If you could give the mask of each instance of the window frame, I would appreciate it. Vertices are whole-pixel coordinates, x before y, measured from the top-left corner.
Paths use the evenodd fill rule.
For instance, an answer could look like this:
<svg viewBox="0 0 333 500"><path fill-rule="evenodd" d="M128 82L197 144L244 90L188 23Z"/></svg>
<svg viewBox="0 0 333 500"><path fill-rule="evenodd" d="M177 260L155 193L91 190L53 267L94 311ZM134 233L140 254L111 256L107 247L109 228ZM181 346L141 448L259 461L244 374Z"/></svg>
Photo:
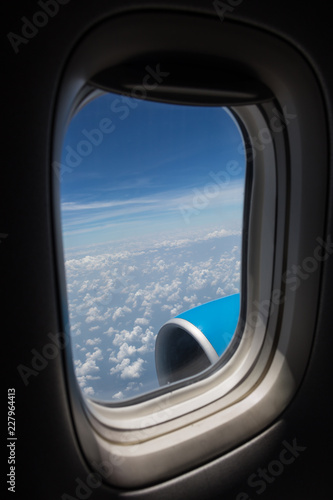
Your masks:
<svg viewBox="0 0 333 500"><path fill-rule="evenodd" d="M221 26L219 21L211 17L157 11L117 16L101 24L84 38L74 51L67 66L59 93L54 134L54 159L59 158L63 133L72 111L82 99L87 84L102 68L107 68L134 54L149 56L153 48L163 54L166 45L177 51L194 53L199 42L195 34L200 29L210 35L200 41L206 52L214 54L222 66L226 60L242 67L257 80L264 83L273 92L274 100L255 103L233 109L252 142L247 154L253 155L253 179L248 241L246 299L247 322L238 347L226 364L206 377L168 392L163 391L152 398L127 406L112 407L84 400L76 383L70 348L66 347L65 362L72 411L81 446L88 461L100 463L107 460L115 466L109 481L113 486L138 488L172 477L226 452L265 429L287 406L302 380L308 360L316 319L317 305L311 298L319 296L320 272L311 274L295 292L287 287L288 281L282 278L293 266L315 253L316 238L324 234L325 201L321 194L326 181L326 150L325 118L320 90L309 66L300 54L286 42L251 27L226 21ZM65 336L69 338L69 327L61 234L58 179L53 178L55 224L62 323ZM253 328L248 319L256 310L254 304L266 304L267 300L271 309L266 319ZM272 137L261 151L257 146L258 132L270 128ZM272 306L271 294L275 289L284 294L284 302ZM317 184L314 192L311 164L316 159L321 175L316 178ZM124 41L119 51L97 51L104 45L111 47L120 40ZM280 117L280 131L272 131L273 120ZM309 195L315 198L311 213L307 204ZM172 20L173 38L165 38ZM316 124L316 131L308 121L309 113ZM141 36L146 28L150 36ZM297 120L287 118L296 114Z"/></svg>

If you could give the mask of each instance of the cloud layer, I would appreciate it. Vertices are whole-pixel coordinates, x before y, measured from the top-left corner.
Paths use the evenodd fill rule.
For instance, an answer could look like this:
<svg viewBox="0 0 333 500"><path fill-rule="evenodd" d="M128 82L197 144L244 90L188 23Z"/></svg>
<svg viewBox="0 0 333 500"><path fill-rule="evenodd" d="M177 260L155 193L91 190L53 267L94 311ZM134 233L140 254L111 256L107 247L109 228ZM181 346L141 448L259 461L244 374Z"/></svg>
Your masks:
<svg viewBox="0 0 333 500"><path fill-rule="evenodd" d="M118 401L133 397L158 387L154 359L154 349L156 336L161 326L172 317L188 309L217 298L239 292L241 265L240 259L241 231L214 230L187 238L164 239L152 242L145 247L134 244L116 248L111 245L97 246L67 254L66 271L75 370L79 384L86 396L102 400Z"/></svg>

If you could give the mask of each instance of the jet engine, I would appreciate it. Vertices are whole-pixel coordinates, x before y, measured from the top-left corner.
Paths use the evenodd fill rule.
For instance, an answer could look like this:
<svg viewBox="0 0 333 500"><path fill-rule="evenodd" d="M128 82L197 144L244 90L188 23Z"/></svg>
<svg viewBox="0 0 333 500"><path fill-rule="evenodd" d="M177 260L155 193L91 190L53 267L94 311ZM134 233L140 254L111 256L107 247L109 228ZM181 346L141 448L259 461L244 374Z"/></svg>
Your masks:
<svg viewBox="0 0 333 500"><path fill-rule="evenodd" d="M164 324L159 331L156 339L155 352L155 362L158 379L161 386L196 375L216 362L226 349L236 329L239 316L240 304L240 294L234 294L198 306L182 313Z"/></svg>

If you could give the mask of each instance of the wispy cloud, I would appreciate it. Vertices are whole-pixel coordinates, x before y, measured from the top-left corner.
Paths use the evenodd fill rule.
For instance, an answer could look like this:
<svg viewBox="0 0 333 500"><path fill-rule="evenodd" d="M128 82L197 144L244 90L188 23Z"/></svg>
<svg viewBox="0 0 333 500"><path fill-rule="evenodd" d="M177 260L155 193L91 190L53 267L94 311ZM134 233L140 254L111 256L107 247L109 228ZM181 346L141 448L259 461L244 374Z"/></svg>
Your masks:
<svg viewBox="0 0 333 500"><path fill-rule="evenodd" d="M92 202L88 203L68 202L63 202L61 205L61 209L66 212L69 211L95 210L118 207L120 206L124 206L142 204L156 203L158 201L157 199L139 198L134 198L130 200L123 200L104 202Z"/></svg>
<svg viewBox="0 0 333 500"><path fill-rule="evenodd" d="M98 202L62 202L61 207L63 214L63 236L69 236L107 230L121 225L124 230L136 222L148 225L152 221L161 223L161 227L176 218L182 224L182 213L179 207L188 207L188 209L196 205L198 196L197 192L180 190L174 190L162 192L157 195L137 197L130 200L122 200ZM243 201L243 182L235 181L226 190L222 190L202 209L203 215L206 208L210 210L230 206L241 205Z"/></svg>

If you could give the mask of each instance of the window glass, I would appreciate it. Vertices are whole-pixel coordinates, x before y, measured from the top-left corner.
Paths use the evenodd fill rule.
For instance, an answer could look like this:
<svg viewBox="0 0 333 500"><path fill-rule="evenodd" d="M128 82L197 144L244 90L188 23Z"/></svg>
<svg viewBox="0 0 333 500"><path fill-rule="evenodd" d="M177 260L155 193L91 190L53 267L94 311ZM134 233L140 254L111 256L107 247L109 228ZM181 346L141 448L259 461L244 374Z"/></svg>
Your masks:
<svg viewBox="0 0 333 500"><path fill-rule="evenodd" d="M243 210L245 183L245 162L243 136L230 110L220 107L185 106L153 102L107 93L92 99L76 113L69 125L64 139L59 173L61 189L61 208L72 347L76 376L85 396L98 400L116 402L127 400L202 371L217 360L231 340L239 315Z"/></svg>

